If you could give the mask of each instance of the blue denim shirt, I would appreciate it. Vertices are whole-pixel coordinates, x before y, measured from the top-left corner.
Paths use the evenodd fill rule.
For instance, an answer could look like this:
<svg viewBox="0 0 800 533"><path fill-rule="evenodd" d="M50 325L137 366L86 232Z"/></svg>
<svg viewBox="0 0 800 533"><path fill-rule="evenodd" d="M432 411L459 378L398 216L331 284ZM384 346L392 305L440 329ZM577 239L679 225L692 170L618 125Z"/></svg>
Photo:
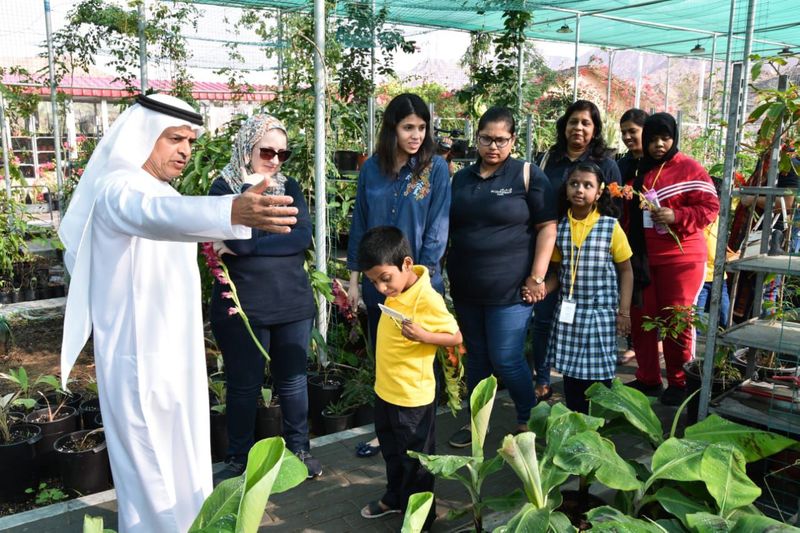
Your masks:
<svg viewBox="0 0 800 533"><path fill-rule="evenodd" d="M441 156L434 156L430 167L417 179L410 179L417 158L413 157L400 170L397 178L388 177L380 171L377 157L373 156L366 161L359 174L356 199L349 239L347 265L351 271L358 271L357 254L360 241L367 230L376 226L387 225L398 227L410 242L414 263L426 266L429 270L433 287L443 294L443 284L440 266L447 242L449 225L449 214L451 198L450 179L447 164ZM366 305L373 307L385 300L365 277L362 281L362 293Z"/></svg>

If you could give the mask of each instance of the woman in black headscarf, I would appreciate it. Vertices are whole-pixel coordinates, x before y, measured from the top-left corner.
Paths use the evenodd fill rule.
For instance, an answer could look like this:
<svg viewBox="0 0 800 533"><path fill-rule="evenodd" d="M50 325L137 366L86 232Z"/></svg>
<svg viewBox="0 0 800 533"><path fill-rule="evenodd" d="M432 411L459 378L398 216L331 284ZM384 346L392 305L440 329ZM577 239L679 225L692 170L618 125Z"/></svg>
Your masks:
<svg viewBox="0 0 800 533"><path fill-rule="evenodd" d="M701 164L678 151L676 121L668 113L657 113L646 119L643 130L643 167L634 180L634 189L646 195L654 208L642 210L636 196L630 205L629 239L634 253L633 263L635 280L634 286L641 294L640 304L631 306L632 333L638 367L635 380L630 385L650 395L658 395L662 388L656 330L642 331L642 316L667 318L675 306L693 306L704 281L707 251L703 229L715 219L719 210L719 203L713 183ZM661 395L661 403L668 405L680 405L687 393L683 365L694 356L694 329L689 327L676 338L668 337L662 342L669 388ZM678 238L679 245L668 229Z"/></svg>

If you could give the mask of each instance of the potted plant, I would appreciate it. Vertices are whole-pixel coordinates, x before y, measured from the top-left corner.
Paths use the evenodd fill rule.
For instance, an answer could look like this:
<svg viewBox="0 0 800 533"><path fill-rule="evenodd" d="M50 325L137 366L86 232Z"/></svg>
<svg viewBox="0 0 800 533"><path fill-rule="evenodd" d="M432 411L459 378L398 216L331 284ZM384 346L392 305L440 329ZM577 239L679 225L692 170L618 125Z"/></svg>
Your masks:
<svg viewBox="0 0 800 533"><path fill-rule="evenodd" d="M56 473L57 467L53 444L62 434L73 432L78 429L79 419L76 409L65 404L68 397L64 396L59 404L53 406L45 399L46 407L34 410L25 417L26 422L37 426L41 429L42 439L38 442L37 453L39 462L42 473L52 475Z"/></svg>
<svg viewBox="0 0 800 533"><path fill-rule="evenodd" d="M255 440L282 435L282 412L278 397L272 394L272 388L262 387L256 417Z"/></svg>
<svg viewBox="0 0 800 533"><path fill-rule="evenodd" d="M16 422L11 422L11 411L21 393L17 391L0 397L0 501L14 501L25 498L25 489L37 486L39 479L39 473L36 463L36 447L41 438L41 429L35 425Z"/></svg>
<svg viewBox="0 0 800 533"><path fill-rule="evenodd" d="M358 369L348 377L344 385L341 399L349 405L354 406L354 417L353 422L354 426L359 427L374 422L374 405L375 401L374 380L374 371L369 368L363 367Z"/></svg>
<svg viewBox="0 0 800 533"><path fill-rule="evenodd" d="M211 444L212 460L216 462L224 460L227 452L228 444L226 407L225 398L226 400L226 389L225 382L216 380L211 376L208 380L208 384L211 397L210 422Z"/></svg>
<svg viewBox="0 0 800 533"><path fill-rule="evenodd" d="M98 394L97 384L96 380L92 379L86 385L87 392L91 395L81 402L79 408L83 429L95 429L102 426L102 424L97 424L98 416L100 412L100 406Z"/></svg>
<svg viewBox="0 0 800 533"><path fill-rule="evenodd" d="M343 399L329 403L322 411L324 434L338 433L351 427L355 412L353 406Z"/></svg>
<svg viewBox="0 0 800 533"><path fill-rule="evenodd" d="M54 382L57 387L59 382L52 376L48 375L39 375L32 383L24 367L10 368L8 373L4 373L0 372L0 378L10 382L14 388L16 388L19 394L15 401L16 406L27 412L32 410L37 405L37 400L33 398L33 388L44 383L52 388Z"/></svg>
<svg viewBox="0 0 800 533"><path fill-rule="evenodd" d="M101 427L96 429L76 431L62 436L54 442L54 447L64 488L80 495L95 493L109 488L111 482L110 467L104 431Z"/></svg>

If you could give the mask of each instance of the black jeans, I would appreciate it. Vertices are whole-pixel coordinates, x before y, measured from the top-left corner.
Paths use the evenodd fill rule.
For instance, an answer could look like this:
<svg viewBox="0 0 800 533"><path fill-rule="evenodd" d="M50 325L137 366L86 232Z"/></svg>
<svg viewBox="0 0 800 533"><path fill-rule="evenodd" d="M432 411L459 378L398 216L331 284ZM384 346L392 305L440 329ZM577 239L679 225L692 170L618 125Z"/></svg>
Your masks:
<svg viewBox="0 0 800 533"><path fill-rule="evenodd" d="M254 436L257 402L264 380L265 360L247 331L240 317L234 316L229 319L212 323L212 331L223 356L227 386L226 407L229 443L227 457L242 463L246 462L247 454L254 443ZM274 392L279 396L283 418L283 435L287 448L293 452L309 449L308 429L307 362L307 352L313 319L309 319L269 326L253 326L253 330L270 356L270 371L273 380Z"/></svg>
<svg viewBox="0 0 800 533"><path fill-rule="evenodd" d="M375 406L375 429L386 465L387 483L386 491L381 499L388 508L406 510L410 496L416 492L433 491L434 483L434 476L422 467L418 460L411 458L407 452L411 450L427 454L435 454L435 417L436 407L435 402L421 407L402 407L384 401L380 397L376 397ZM435 517L435 501L431 508L425 527L429 528Z"/></svg>
<svg viewBox="0 0 800 533"><path fill-rule="evenodd" d="M588 414L589 402L586 398L585 393L590 386L595 383L602 383L608 387L611 387L611 380L588 380L573 378L565 375L563 376L564 392L567 407L573 411Z"/></svg>

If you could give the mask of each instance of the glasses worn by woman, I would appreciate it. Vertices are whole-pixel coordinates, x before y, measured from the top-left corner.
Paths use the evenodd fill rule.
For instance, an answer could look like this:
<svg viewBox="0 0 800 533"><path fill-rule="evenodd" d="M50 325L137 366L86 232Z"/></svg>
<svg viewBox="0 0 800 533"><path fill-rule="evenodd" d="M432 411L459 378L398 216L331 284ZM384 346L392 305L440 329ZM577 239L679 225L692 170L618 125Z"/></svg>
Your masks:
<svg viewBox="0 0 800 533"><path fill-rule="evenodd" d="M513 138L513 136L507 137L494 137L486 135L478 135L477 138L478 142L481 146L488 147L493 143L499 148L505 148Z"/></svg>

